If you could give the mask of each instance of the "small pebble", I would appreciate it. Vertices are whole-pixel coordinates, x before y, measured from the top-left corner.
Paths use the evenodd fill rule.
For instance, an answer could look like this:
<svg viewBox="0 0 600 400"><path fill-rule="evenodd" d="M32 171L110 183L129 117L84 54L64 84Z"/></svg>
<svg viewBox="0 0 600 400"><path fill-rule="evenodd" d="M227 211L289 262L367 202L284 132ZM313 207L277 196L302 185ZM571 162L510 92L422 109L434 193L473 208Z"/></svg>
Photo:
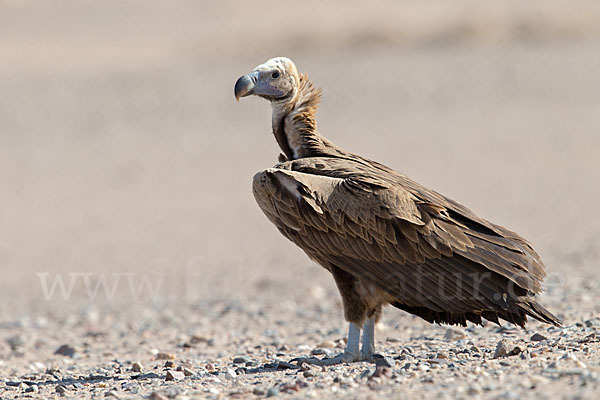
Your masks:
<svg viewBox="0 0 600 400"><path fill-rule="evenodd" d="M53 353L56 354L70 357L74 356L76 352L75 348L67 344L63 344Z"/></svg>
<svg viewBox="0 0 600 400"><path fill-rule="evenodd" d="M581 340L580 339L580 343L587 343L596 341L596 334L594 333L592 333L588 335Z"/></svg>
<svg viewBox="0 0 600 400"><path fill-rule="evenodd" d="M166 378L164 378L168 381L180 380L184 378L184 373L180 371L168 370L166 374Z"/></svg>
<svg viewBox="0 0 600 400"><path fill-rule="evenodd" d="M235 364L243 364L248 363L253 361L249 358L244 356L234 357L233 362Z"/></svg>
<svg viewBox="0 0 600 400"><path fill-rule="evenodd" d="M156 392L152 392L149 397L150 400L168 400L168 397L160 393L155 391Z"/></svg>
<svg viewBox="0 0 600 400"><path fill-rule="evenodd" d="M512 343L506 339L503 339L498 342L495 350L494 357L495 358L505 357L508 356L512 347Z"/></svg>
<svg viewBox="0 0 600 400"><path fill-rule="evenodd" d="M67 393L67 389L64 385L60 384L61 385L57 385L55 388L56 393L63 395Z"/></svg>
<svg viewBox="0 0 600 400"><path fill-rule="evenodd" d="M34 384L26 389L25 392L37 393L39 390L39 386Z"/></svg>
<svg viewBox="0 0 600 400"><path fill-rule="evenodd" d="M538 333L534 333L530 338L531 341L542 341L547 340L547 337L544 336Z"/></svg>
<svg viewBox="0 0 600 400"><path fill-rule="evenodd" d="M482 392L482 388L478 385L477 384L473 384L469 386L468 389L467 393L470 395L476 395L481 393Z"/></svg>
<svg viewBox="0 0 600 400"><path fill-rule="evenodd" d="M164 364L164 367L167 368L173 368L175 367L175 363L171 360L167 360Z"/></svg>
<svg viewBox="0 0 600 400"><path fill-rule="evenodd" d="M444 337L444 339L449 340L459 340L465 338L466 336L465 332L463 330L455 328L450 328L446 330Z"/></svg>
<svg viewBox="0 0 600 400"><path fill-rule="evenodd" d="M208 344L211 340L211 339L203 335L192 335L190 339L191 344L206 343Z"/></svg>
<svg viewBox="0 0 600 400"><path fill-rule="evenodd" d="M227 379L235 379L237 375L235 371L232 369L227 367L225 375Z"/></svg>
<svg viewBox="0 0 600 400"><path fill-rule="evenodd" d="M143 371L143 367L141 363L139 362L134 362L132 365L131 370L134 372L139 372Z"/></svg>
<svg viewBox="0 0 600 400"><path fill-rule="evenodd" d="M358 379L360 380L368 377L372 374L371 370L367 369L366 369L359 375Z"/></svg>
<svg viewBox="0 0 600 400"><path fill-rule="evenodd" d="M174 354L162 352L160 352L156 355L155 359L158 360L173 360L176 358Z"/></svg>
<svg viewBox="0 0 600 400"><path fill-rule="evenodd" d="M322 342L316 347L321 348L334 348L336 345L333 341L327 340Z"/></svg>
<svg viewBox="0 0 600 400"><path fill-rule="evenodd" d="M296 369L299 367L295 365L284 361L280 361L276 364L276 368L281 369Z"/></svg>
<svg viewBox="0 0 600 400"><path fill-rule="evenodd" d="M269 388L266 394L266 397L270 397L277 396L279 393L279 389L275 387L270 387L272 388Z"/></svg>
<svg viewBox="0 0 600 400"><path fill-rule="evenodd" d="M185 376L192 376L194 375L194 371L191 370L187 368L183 368L184 377Z"/></svg>
<svg viewBox="0 0 600 400"><path fill-rule="evenodd" d="M419 364L417 368L419 369L417 370L424 372L429 371L430 367L424 364Z"/></svg>
<svg viewBox="0 0 600 400"><path fill-rule="evenodd" d="M380 366L376 367L375 372L369 377L369 381L370 380L374 378L383 378L390 377L391 375L391 368L383 366Z"/></svg>
<svg viewBox="0 0 600 400"><path fill-rule="evenodd" d="M519 346L515 346L509 353L508 355L511 356L513 356L521 354L523 351L523 349Z"/></svg>
<svg viewBox="0 0 600 400"><path fill-rule="evenodd" d="M597 317L585 321L585 325L588 327L600 327L600 318L598 317Z"/></svg>
<svg viewBox="0 0 600 400"><path fill-rule="evenodd" d="M395 361L392 359L388 357L383 356L379 354L372 355L374 356L376 367L384 367L393 368L395 365Z"/></svg>

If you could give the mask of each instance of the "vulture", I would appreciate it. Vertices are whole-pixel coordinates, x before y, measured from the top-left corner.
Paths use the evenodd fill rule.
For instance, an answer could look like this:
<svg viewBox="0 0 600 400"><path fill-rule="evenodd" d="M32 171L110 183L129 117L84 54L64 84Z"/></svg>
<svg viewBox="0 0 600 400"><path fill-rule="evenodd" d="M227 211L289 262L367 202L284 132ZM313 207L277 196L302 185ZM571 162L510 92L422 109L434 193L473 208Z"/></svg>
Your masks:
<svg viewBox="0 0 600 400"><path fill-rule="evenodd" d="M288 58L278 57L269 60L237 80L234 87L235 100L251 95L258 96L270 101L272 108L272 131L282 152L276 165L257 173L253 179L252 190L260 209L285 237L302 249L309 257L331 273L341 296L345 318L350 324L344 353L332 358L306 360L319 366L375 359L374 327L381 315L383 306L389 304L432 323L466 325L467 321L481 325L485 319L500 325L500 319L524 327L528 317L560 327L561 321L536 301L535 296L541 292L545 271L544 264L529 242L514 232L480 217L463 205L421 185L391 168L342 149L321 135L317 129L316 112L322 93Z"/></svg>

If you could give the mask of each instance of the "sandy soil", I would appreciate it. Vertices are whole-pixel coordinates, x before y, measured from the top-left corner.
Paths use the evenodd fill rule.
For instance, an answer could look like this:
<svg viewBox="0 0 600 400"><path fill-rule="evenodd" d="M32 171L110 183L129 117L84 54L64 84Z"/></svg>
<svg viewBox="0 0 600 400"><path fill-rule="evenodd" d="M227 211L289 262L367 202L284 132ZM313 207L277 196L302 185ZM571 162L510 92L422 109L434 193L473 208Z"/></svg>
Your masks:
<svg viewBox="0 0 600 400"><path fill-rule="evenodd" d="M600 286L597 275L600 252L600 69L600 7L591 1L508 1L490 8L472 0L433 2L389 2L376 9L365 2L324 4L316 1L290 6L267 2L244 7L235 2L165 2L127 1L116 4L68 1L1 1L0 11L0 264L5 275L0 283L0 398L65 396L73 398L159 398L284 397L397 398L597 398L600 393ZM277 233L254 204L249 185L254 172L275 164L278 151L269 130L270 107L259 99L235 103L231 90L237 77L276 54L290 56L325 92L318 123L322 133L343 147L385 163L463 203L485 217L513 229L532 241L547 265L549 276L543 303L566 322L562 330L531 322L527 330L489 326L458 329L431 325L390 307L376 331L378 351L390 358L387 370L365 363L325 368L296 368L285 363L298 355L339 353L347 329L332 279Z"/></svg>

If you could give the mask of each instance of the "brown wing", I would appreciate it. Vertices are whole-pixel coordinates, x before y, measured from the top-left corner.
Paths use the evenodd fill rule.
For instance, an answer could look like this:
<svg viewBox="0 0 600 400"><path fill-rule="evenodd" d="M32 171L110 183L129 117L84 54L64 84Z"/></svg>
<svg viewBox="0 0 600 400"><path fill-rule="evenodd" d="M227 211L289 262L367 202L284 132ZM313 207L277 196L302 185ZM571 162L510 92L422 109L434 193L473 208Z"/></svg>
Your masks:
<svg viewBox="0 0 600 400"><path fill-rule="evenodd" d="M555 321L529 297L539 292L544 269L539 258L528 243L513 233L479 218L465 208L380 165L360 159L322 158L306 158L284 163L255 175L253 188L256 199L263 211L285 236L299 246L312 258L327 266L334 265L361 279L373 282L397 300L394 305L436 322L457 322L454 316L459 315L480 323L482 317L496 321L498 317L523 325L527 314L547 322Z"/></svg>

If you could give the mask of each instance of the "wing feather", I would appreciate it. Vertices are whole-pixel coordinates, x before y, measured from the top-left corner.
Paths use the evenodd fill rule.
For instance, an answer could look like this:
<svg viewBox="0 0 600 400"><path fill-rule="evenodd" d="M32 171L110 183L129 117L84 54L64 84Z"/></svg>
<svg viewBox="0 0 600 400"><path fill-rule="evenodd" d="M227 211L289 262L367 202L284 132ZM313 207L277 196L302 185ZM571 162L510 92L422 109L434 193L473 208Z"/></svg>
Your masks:
<svg viewBox="0 0 600 400"><path fill-rule="evenodd" d="M536 316L532 305L527 310L519 308L519 299L539 292L544 274L544 266L529 244L514 233L477 217L465 207L419 185L400 174L382 170L378 164L366 164L342 159L321 157L300 159L281 164L255 175L253 189L259 206L284 235L299 246L312 258L325 265L332 264L359 278L373 283L407 309L427 308L435 313L455 313L442 318L462 322L466 320L481 321L482 316L493 321L499 317L522 322L524 313Z"/></svg>

